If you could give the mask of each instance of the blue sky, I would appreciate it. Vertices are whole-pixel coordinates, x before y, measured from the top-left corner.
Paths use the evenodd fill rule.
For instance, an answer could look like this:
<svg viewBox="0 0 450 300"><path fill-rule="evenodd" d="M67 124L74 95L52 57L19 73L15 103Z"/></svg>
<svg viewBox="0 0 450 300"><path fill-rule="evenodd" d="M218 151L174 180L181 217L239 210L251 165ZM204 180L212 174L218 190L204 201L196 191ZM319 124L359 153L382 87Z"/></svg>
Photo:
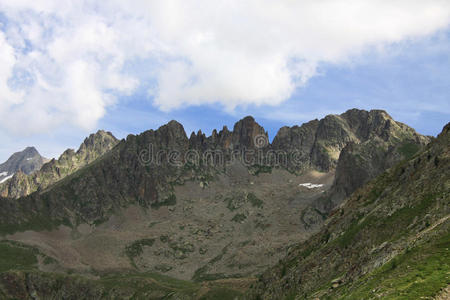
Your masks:
<svg viewBox="0 0 450 300"><path fill-rule="evenodd" d="M282 104L274 107L268 105L240 107L231 112L224 111L220 105L204 105L175 110L168 113L162 112L150 105L152 99L142 95L135 95L110 110L105 118L100 121L100 128L108 128L122 138L129 133L138 133L148 129L155 129L172 119L180 120L188 134L199 129L208 134L214 129L221 129L224 124L231 128L238 119L251 114L269 133L271 140L281 126L298 125L316 118L321 118L328 114L339 114L351 108L369 109L384 109L396 120L407 124L423 134L436 136L446 123L450 121L450 29L426 38L407 42L394 46L390 54L368 53L358 58L352 63L341 65L328 64L320 67L320 75L311 78L305 86L297 88L292 96Z"/></svg>
<svg viewBox="0 0 450 300"><path fill-rule="evenodd" d="M450 118L450 3L446 1L353 1L347 1L348 6L342 6L333 1L304 1L299 4L280 4L270 1L236 1L233 6L218 0L219 5L205 5L200 1L185 2L173 0L168 6L157 1L133 1L127 6L114 1L99 5L91 1L0 1L0 138L0 161L4 161L14 152L33 145L46 157L56 157L67 148L76 148L88 134L99 129L109 130L119 138L157 128L173 119L182 123L188 134L199 129L208 134L224 125L232 128L236 121L250 114L269 132L271 140L281 126L298 124L333 113L338 114L351 108L384 109L396 120L406 123L422 134L437 135Z"/></svg>

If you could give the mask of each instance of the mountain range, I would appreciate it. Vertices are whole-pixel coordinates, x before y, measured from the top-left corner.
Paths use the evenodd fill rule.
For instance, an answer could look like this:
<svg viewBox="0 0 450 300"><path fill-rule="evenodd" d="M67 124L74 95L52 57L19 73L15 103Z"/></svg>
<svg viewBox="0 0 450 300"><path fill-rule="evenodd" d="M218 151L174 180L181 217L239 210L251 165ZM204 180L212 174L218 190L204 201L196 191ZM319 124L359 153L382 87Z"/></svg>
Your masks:
<svg viewBox="0 0 450 300"><path fill-rule="evenodd" d="M21 170L21 172L11 172L12 179L0 186L0 196L7 197L17 198L28 195L35 191L44 189L50 185L60 180L93 161L114 147L119 141L110 133L101 130L87 137L76 152L72 149L67 149L57 160L53 159L44 164L45 161L41 159L42 163L32 170L37 172L28 172ZM39 155L34 148L27 148L24 152L31 149ZM26 161L33 162L27 158ZM27 154L22 156L28 156L32 156ZM12 159L10 158L5 164Z"/></svg>
<svg viewBox="0 0 450 300"><path fill-rule="evenodd" d="M440 264L443 272L421 274L425 282L435 284L422 295L436 295L445 285L449 253L442 255L442 245L448 245L449 131L448 125L437 139L421 135L406 125L396 121L383 110L368 111L353 109L339 115L332 115L297 126L281 128L270 144L266 130L250 116L238 121L231 131L226 127L207 136L200 131L187 136L182 125L176 121L119 141L109 132L101 131L91 135L82 143L78 151L69 150L30 173L14 171L12 178L0 184L0 235L4 236L0 245L7 254L0 260L0 296L7 298L31 299L36 295L42 298L76 298L108 299L133 297L141 299L213 299L227 295L224 299L284 299L365 297L369 295L397 295L397 290L389 287L389 278L400 278L397 273L406 274L412 256L429 251L433 259L423 256L423 263ZM366 290L382 277L386 288ZM383 270L394 261L396 265L392 270Z"/></svg>

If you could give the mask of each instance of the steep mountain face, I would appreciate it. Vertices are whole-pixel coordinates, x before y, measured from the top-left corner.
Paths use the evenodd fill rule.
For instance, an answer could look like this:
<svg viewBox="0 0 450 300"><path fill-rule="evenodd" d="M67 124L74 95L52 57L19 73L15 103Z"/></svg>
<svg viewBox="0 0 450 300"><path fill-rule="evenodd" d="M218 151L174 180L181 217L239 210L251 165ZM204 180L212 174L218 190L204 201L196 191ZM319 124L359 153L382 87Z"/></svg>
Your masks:
<svg viewBox="0 0 450 300"><path fill-rule="evenodd" d="M46 161L46 159L40 155L38 151L33 147L28 147L22 151L14 153L7 161L0 165L0 183L4 182L11 178L15 173L20 172L26 174L30 174L40 169Z"/></svg>
<svg viewBox="0 0 450 300"><path fill-rule="evenodd" d="M288 165L288 170L295 171L309 169L314 169L324 172L335 169L335 179L332 187L306 210L308 219L315 220L328 213L345 198L367 182L402 160L409 158L429 143L430 138L417 133L411 128L399 122L394 121L385 111L379 110L368 111L352 109L340 115L330 115L321 120L315 120L299 126L281 128L274 140L272 145L275 150L287 149L289 153L296 155L296 160Z"/></svg>
<svg viewBox="0 0 450 300"><path fill-rule="evenodd" d="M412 156L382 174L354 193L334 211L321 231L305 242L291 249L286 257L275 266L264 273L249 298L262 299L373 299L377 298L414 299L429 299L439 294L444 295L450 269L449 240L450 218L450 123L444 127L443 132L420 153ZM345 155L351 157L356 150L361 156L368 150L370 161L377 161L376 149L372 151L367 147L354 149L354 145L350 145Z"/></svg>
<svg viewBox="0 0 450 300"><path fill-rule="evenodd" d="M281 128L275 137L272 145L275 150L287 150L291 152L295 151L298 157L295 164L290 164L288 167L293 170L302 170L311 168L326 172L336 168L341 152L348 143L359 144L373 143L375 141L385 148L379 150L383 153L388 151L387 147L408 144L415 144L417 150L429 142L429 138L416 133L413 129L399 122L394 121L385 111L379 110L364 111L364 110L352 109L340 115L329 115L320 120L316 120L306 123L301 126L285 127ZM399 155L401 160L405 158L403 155ZM391 161L398 161L395 157Z"/></svg>
<svg viewBox="0 0 450 300"><path fill-rule="evenodd" d="M300 166L304 168L309 168L310 164L311 156L311 152L315 143L317 130L319 126L320 122L318 120L314 120L299 126L288 127L286 126L281 128L276 135L273 141L272 145L274 149L279 150L287 151L290 153L297 151L299 152L299 156Z"/></svg>
<svg viewBox="0 0 450 300"><path fill-rule="evenodd" d="M329 199L333 194L328 193L334 182L335 167L339 165L341 151L350 142L357 146L379 140L387 147L382 150L383 155L408 140L420 149L427 140L408 127L403 127L381 111L355 111L338 116L330 116L298 126L281 128L272 144L268 143L267 132L250 116L236 123L232 132L225 127L219 132L215 131L208 137L200 131L188 138L181 124L172 121L156 130L150 130L138 135L130 135L97 159L74 172L24 197L0 200L0 231L7 239L33 245L58 262L63 270L106 272L125 269L140 272L161 272L180 279L204 280L233 277L252 276L274 264L285 255L291 241L303 241L320 229L329 210L323 211L315 208L315 203ZM394 161L406 158L401 154L392 155ZM366 176L375 176L378 170ZM348 176L344 167L343 176ZM356 188L356 184L345 191Z"/></svg>
<svg viewBox="0 0 450 300"><path fill-rule="evenodd" d="M369 112L354 110L350 110L343 114L344 118L347 119L350 127L360 138L361 143L349 142L342 150L336 168L336 177L334 185L329 193L334 204L338 203L367 182L402 160L411 158L416 153L431 140L427 137L417 134L414 130L402 123L393 121L386 113L382 112L375 114ZM361 123L365 119L369 121Z"/></svg>
<svg viewBox="0 0 450 300"><path fill-rule="evenodd" d="M100 130L96 133L89 136L84 141L76 152L71 149L66 150L57 160L53 159L45 164L39 166L40 170L31 174L22 170L15 173L10 180L0 185L0 196L5 197L17 198L28 195L35 191L44 189L90 163L94 161L99 157L113 148L119 142L111 133Z"/></svg>

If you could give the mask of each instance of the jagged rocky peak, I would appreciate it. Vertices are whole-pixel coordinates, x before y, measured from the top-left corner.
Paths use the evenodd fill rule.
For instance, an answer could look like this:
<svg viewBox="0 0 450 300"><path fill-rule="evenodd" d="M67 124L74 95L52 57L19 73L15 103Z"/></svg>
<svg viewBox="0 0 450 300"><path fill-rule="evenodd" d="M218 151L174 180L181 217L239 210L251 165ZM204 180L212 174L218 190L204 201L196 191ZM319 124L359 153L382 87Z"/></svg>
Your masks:
<svg viewBox="0 0 450 300"><path fill-rule="evenodd" d="M108 151L114 147L118 142L118 141L111 132L107 132L103 130L99 130L95 133L91 134L85 139L76 152L74 149L66 149L63 153L58 160L61 163L68 163L72 164L80 161L89 162L94 160ZM43 166L47 168L52 166Z"/></svg>
<svg viewBox="0 0 450 300"><path fill-rule="evenodd" d="M274 139L274 146L279 147L288 143L305 144L298 140L313 136L317 140L326 140L328 145L335 143L344 145L348 142L353 141L359 142L375 136L381 137L386 140L391 136L400 131L404 131L412 135L416 132L413 129L399 122L394 121L390 115L383 110L373 110L369 111L357 109L351 109L340 115L326 115L323 119L311 121L300 126L286 127L281 128Z"/></svg>
<svg viewBox="0 0 450 300"><path fill-rule="evenodd" d="M186 133L182 124L172 119L171 121L164 125L158 128L155 133L156 142L165 147L170 148L178 148L180 147L185 148L188 143L188 139Z"/></svg>
<svg viewBox="0 0 450 300"><path fill-rule="evenodd" d="M84 141L81 145L80 148L97 148L105 146L105 144L109 145L117 142L117 140L110 131L98 130L97 132L89 135Z"/></svg>
<svg viewBox="0 0 450 300"><path fill-rule="evenodd" d="M35 149L37 148L30 146L32 147L27 147L20 153L22 154L30 157L39 156L40 156L39 152Z"/></svg>
<svg viewBox="0 0 450 300"><path fill-rule="evenodd" d="M185 135L185 131L183 125L177 121L176 120L172 120L167 123L167 124L160 127L159 130L166 128L171 131L181 133Z"/></svg>
<svg viewBox="0 0 450 300"><path fill-rule="evenodd" d="M357 139L354 133L351 129L349 125L344 118L340 115L327 115L325 118L321 119L318 126L316 135L316 139L326 141L328 145L334 143L344 145L348 142L353 141Z"/></svg>
<svg viewBox="0 0 450 300"><path fill-rule="evenodd" d="M357 109L351 109L340 115L328 115L320 120L314 120L300 126L284 127L280 129L275 137L272 145L276 149L301 151L300 152L304 159L304 164L302 168L313 167L325 172L336 168L340 153L348 143L353 143L358 144L374 140L380 140L389 144L396 144L401 143L407 140L412 143L419 144L421 147L429 142L429 138L423 136L417 133L413 129L402 123L394 121L390 115L382 110L373 110L369 111Z"/></svg>
<svg viewBox="0 0 450 300"><path fill-rule="evenodd" d="M0 165L0 183L3 182L12 177L12 175L18 172L22 172L26 174L30 174L40 169L47 159L41 156L37 150L33 147L27 147L22 151L14 153L7 161Z"/></svg>
<svg viewBox="0 0 450 300"><path fill-rule="evenodd" d="M255 148L255 139L258 135L263 137L259 140L264 143L264 138L265 136L265 143L268 144L268 135L264 128L258 124L252 116L248 116L238 121L234 126L232 136L232 142L234 146L237 146L249 148Z"/></svg>
<svg viewBox="0 0 450 300"><path fill-rule="evenodd" d="M189 139L190 148L202 150L219 148L225 150L231 150L239 148L255 148L255 137L262 136L259 142L264 142L265 146L269 145L268 139L268 135L264 128L258 124L252 116L248 116L235 123L233 131L230 131L227 126L223 126L219 133L215 128L212 132L211 136L207 136L200 130L196 133L192 132Z"/></svg>
<svg viewBox="0 0 450 300"><path fill-rule="evenodd" d="M342 116L347 122L350 128L359 136L363 136L368 137L369 128L368 124L369 116L370 115L374 116L379 115L380 117L385 116L391 119L389 115L385 112L380 110L372 110L371 112L364 110L355 109L351 109L342 114ZM380 120L379 116L377 119Z"/></svg>
<svg viewBox="0 0 450 300"><path fill-rule="evenodd" d="M173 120L171 120L171 121L164 125L158 128L155 132L159 135L164 135L172 139L177 138L187 139L186 133L182 124L177 121Z"/></svg>
<svg viewBox="0 0 450 300"><path fill-rule="evenodd" d="M209 146L208 138L206 136L201 130L198 130L197 134L194 132L192 132L190 137L189 140L189 146L191 149L204 150ZM212 143L214 143L217 137L217 132L216 134L211 136L209 139L211 139Z"/></svg>
<svg viewBox="0 0 450 300"><path fill-rule="evenodd" d="M274 139L272 144L274 148L279 149L302 148L308 149L310 150L315 139L315 136L319 122L320 121L316 119L298 126L296 125L292 127L285 126L279 129Z"/></svg>
<svg viewBox="0 0 450 300"><path fill-rule="evenodd" d="M189 140L184 129L183 125L176 121L173 120L155 130L151 129L143 132L137 135L129 134L125 140L124 140L122 145L130 150L132 149L139 151L149 149L151 146L155 151L164 150L169 150L169 149L182 151L187 149L189 146Z"/></svg>
<svg viewBox="0 0 450 300"><path fill-rule="evenodd" d="M368 111L355 109L351 109L341 115L347 122L350 128L354 131L356 136L361 140L366 140L375 137L381 138L385 141L392 141L404 139L411 139L418 143L423 144L428 143L429 139L419 134L412 128L400 122L396 121L384 110L374 110Z"/></svg>
<svg viewBox="0 0 450 300"><path fill-rule="evenodd" d="M90 161L95 159L101 155L107 150L112 149L118 142L111 132L107 132L103 130L99 130L94 134L89 135L80 146L76 154L84 157L84 159Z"/></svg>
<svg viewBox="0 0 450 300"><path fill-rule="evenodd" d="M228 128L227 126L223 126L222 130L218 133L217 141L216 143L221 147L225 149L229 149L231 146L231 139L232 133Z"/></svg>

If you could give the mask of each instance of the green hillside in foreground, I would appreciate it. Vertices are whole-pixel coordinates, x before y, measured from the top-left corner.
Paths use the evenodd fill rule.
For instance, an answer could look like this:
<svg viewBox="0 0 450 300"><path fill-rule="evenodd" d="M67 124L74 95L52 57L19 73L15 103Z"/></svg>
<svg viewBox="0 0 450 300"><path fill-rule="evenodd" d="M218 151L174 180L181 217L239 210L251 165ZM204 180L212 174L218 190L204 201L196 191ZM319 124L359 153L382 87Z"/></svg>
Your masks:
<svg viewBox="0 0 450 300"><path fill-rule="evenodd" d="M0 299L205 299L234 299L238 297L242 299L243 292L254 279L237 279L200 283L180 280L155 273L139 273L127 271L106 273L87 276L76 274L69 275L57 272L43 272L38 270L38 266L50 267L57 262L41 253L38 249L15 242L7 241L0 241Z"/></svg>

